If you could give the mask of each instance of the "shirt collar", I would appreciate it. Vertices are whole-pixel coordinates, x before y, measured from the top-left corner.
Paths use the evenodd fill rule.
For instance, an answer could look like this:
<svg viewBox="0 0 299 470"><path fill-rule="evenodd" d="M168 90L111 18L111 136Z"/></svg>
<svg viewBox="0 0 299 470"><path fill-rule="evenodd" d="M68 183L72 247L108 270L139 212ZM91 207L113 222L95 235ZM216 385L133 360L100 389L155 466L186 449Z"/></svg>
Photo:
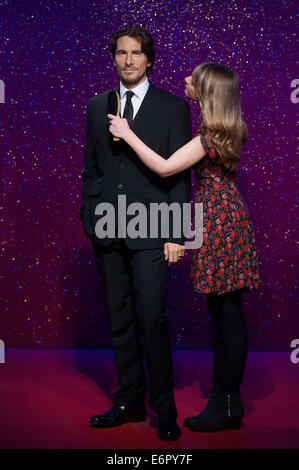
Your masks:
<svg viewBox="0 0 299 470"><path fill-rule="evenodd" d="M120 81L120 99L122 99L127 91L133 91L136 96L140 99L142 100L144 97L149 87L149 81L147 77L146 78L141 84L140 84L133 89L132 90L128 90Z"/></svg>

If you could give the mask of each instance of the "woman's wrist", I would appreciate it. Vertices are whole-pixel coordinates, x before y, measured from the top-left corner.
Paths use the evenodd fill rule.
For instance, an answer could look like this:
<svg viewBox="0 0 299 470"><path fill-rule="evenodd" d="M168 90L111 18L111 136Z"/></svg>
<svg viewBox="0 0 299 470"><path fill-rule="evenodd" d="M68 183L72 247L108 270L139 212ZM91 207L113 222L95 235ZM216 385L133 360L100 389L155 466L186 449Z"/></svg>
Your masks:
<svg viewBox="0 0 299 470"><path fill-rule="evenodd" d="M127 129L123 138L128 144L134 134L133 131L129 128L130 129Z"/></svg>

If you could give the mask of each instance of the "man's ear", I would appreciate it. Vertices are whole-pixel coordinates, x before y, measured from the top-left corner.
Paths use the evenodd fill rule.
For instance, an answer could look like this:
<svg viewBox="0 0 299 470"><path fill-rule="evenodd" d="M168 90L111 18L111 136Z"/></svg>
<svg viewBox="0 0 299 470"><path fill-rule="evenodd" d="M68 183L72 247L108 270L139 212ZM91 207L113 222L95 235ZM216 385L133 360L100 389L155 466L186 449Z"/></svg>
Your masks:
<svg viewBox="0 0 299 470"><path fill-rule="evenodd" d="M147 62L147 67L149 67L153 64L150 62L148 64Z"/></svg>

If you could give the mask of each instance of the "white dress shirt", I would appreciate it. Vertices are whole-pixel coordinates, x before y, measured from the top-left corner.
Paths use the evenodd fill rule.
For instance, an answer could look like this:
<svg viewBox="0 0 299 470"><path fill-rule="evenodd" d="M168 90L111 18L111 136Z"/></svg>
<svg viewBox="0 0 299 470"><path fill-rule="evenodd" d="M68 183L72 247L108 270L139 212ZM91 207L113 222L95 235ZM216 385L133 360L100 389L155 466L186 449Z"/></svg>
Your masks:
<svg viewBox="0 0 299 470"><path fill-rule="evenodd" d="M133 119L134 119L138 111L147 92L149 87L149 81L147 77L146 77L145 81L140 84L133 89L129 90L120 82L120 113L122 118L126 102L126 92L129 91L135 92L131 99L131 101L133 108Z"/></svg>

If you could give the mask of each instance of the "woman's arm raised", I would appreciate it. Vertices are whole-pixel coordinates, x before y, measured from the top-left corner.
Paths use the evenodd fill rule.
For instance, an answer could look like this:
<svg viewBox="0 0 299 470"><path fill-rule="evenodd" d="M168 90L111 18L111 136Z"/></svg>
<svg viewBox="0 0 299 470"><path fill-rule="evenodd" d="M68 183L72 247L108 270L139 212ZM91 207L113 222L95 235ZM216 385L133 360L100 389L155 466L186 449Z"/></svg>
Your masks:
<svg viewBox="0 0 299 470"><path fill-rule="evenodd" d="M162 177L168 177L191 167L204 157L207 154L201 142L200 136L195 137L189 142L178 150L169 158L165 159L152 150L141 141L128 126L127 120L114 115L108 114L108 116L110 123L109 131L116 137L124 139L136 153L144 163L147 166L153 171L157 173Z"/></svg>

